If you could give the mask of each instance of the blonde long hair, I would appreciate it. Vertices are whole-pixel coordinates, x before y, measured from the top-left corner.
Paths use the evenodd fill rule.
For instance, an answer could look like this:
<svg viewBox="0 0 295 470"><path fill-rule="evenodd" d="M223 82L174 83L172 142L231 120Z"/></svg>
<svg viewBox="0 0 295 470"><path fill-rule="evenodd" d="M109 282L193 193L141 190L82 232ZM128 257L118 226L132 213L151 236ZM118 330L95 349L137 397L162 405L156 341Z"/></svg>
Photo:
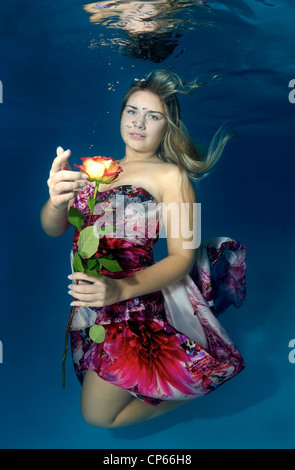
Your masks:
<svg viewBox="0 0 295 470"><path fill-rule="evenodd" d="M159 96L163 103L168 126L167 130L157 151L157 154L160 159L166 162L177 164L180 170L180 175L187 174L192 181L199 181L211 172L221 156L225 146L228 141L236 132L230 132L226 133L223 126L218 129L210 143L206 152L200 152L198 148L193 142L186 127L181 119L179 101L175 93L189 94L199 87L204 86L207 82L198 84L196 80L190 83L184 83L179 76L175 73L164 70L158 69L148 74L140 81L135 82L127 92L124 97L121 106L120 113L120 117L130 96L135 92L141 90L148 90ZM216 77L214 76L209 81Z"/></svg>

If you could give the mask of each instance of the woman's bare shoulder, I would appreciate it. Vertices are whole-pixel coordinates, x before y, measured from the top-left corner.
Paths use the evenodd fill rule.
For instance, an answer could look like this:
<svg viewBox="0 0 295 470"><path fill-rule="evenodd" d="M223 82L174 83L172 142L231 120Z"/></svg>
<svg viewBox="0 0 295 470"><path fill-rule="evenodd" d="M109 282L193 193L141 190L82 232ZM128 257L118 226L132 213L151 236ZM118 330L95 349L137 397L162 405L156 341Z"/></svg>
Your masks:
<svg viewBox="0 0 295 470"><path fill-rule="evenodd" d="M185 171L183 173L180 169L176 164L167 163L163 162L164 164L162 170L159 174L159 184L161 188L161 201L170 200L180 201L195 202L196 200L196 196L194 188L192 183L189 177Z"/></svg>
<svg viewBox="0 0 295 470"><path fill-rule="evenodd" d="M160 177L165 175L165 174L170 177L176 177L179 173L179 169L177 165L173 163L166 162L159 159L158 159L153 162L152 163L152 169L159 174Z"/></svg>
<svg viewBox="0 0 295 470"><path fill-rule="evenodd" d="M171 184L175 184L180 180L181 176L181 173L179 168L176 164L165 162L160 162L158 167L157 170L158 177L160 181L163 186L168 186L168 188Z"/></svg>

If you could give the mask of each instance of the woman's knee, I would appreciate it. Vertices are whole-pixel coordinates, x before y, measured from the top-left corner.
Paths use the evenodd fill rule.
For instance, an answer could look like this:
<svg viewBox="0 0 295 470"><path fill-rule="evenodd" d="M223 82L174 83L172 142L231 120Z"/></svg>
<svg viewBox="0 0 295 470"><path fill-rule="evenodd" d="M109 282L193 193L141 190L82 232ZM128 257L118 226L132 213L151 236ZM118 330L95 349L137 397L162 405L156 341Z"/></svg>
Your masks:
<svg viewBox="0 0 295 470"><path fill-rule="evenodd" d="M104 428L116 427L115 421L117 416L121 411L133 398L127 391L109 383L98 377L96 373L92 371L88 371L83 382L81 398L81 405L80 403L82 417L88 424Z"/></svg>
<svg viewBox="0 0 295 470"><path fill-rule="evenodd" d="M105 428L111 428L114 419L112 415L110 414L102 413L101 414L99 409L93 409L93 407L92 406L88 406L87 403L81 401L81 413L82 417L87 424L98 427Z"/></svg>

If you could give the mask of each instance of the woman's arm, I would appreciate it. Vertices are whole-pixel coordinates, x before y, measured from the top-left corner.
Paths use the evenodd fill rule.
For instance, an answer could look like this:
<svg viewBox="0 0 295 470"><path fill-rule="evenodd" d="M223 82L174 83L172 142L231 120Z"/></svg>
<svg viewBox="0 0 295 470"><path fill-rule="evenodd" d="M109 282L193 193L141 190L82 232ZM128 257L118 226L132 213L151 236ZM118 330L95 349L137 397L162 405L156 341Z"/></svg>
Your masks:
<svg viewBox="0 0 295 470"><path fill-rule="evenodd" d="M42 209L41 214L41 224L46 234L52 237L57 237L61 235L66 231L70 224L68 222L67 218L68 212L68 208L62 209L58 209L54 207L50 198Z"/></svg>
<svg viewBox="0 0 295 470"><path fill-rule="evenodd" d="M70 225L68 222L68 208L71 204L75 195L75 191L84 186L85 181L82 181L81 173L72 171L68 161L68 159L71 154L70 150L65 151L60 147L57 148L57 157L54 159L47 183L49 188L49 199L42 209L41 214L41 224L46 234L53 237L57 237L63 234Z"/></svg>
<svg viewBox="0 0 295 470"><path fill-rule="evenodd" d="M184 186L181 188L179 184L179 169L175 166L169 166L169 173L165 173L163 178L161 191L162 205L167 241L167 246L168 256L155 264L131 276L119 280L121 295L122 299L125 299L146 294L160 290L181 279L190 272L194 262L195 254L193 239L198 228L195 218L194 204L196 203L196 196L191 184L188 180L184 181ZM190 237L186 238L189 233Z"/></svg>

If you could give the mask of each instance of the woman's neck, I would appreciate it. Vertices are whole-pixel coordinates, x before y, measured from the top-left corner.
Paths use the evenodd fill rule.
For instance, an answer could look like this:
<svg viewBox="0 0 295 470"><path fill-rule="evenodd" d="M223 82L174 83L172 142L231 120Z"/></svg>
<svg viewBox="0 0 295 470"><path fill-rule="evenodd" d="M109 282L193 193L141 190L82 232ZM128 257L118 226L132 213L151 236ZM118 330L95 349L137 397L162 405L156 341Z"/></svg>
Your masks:
<svg viewBox="0 0 295 470"><path fill-rule="evenodd" d="M126 149L125 156L122 160L122 162L126 163L138 161L150 161L154 160L154 161L158 160L158 156L151 152L143 153L134 151L127 148Z"/></svg>

